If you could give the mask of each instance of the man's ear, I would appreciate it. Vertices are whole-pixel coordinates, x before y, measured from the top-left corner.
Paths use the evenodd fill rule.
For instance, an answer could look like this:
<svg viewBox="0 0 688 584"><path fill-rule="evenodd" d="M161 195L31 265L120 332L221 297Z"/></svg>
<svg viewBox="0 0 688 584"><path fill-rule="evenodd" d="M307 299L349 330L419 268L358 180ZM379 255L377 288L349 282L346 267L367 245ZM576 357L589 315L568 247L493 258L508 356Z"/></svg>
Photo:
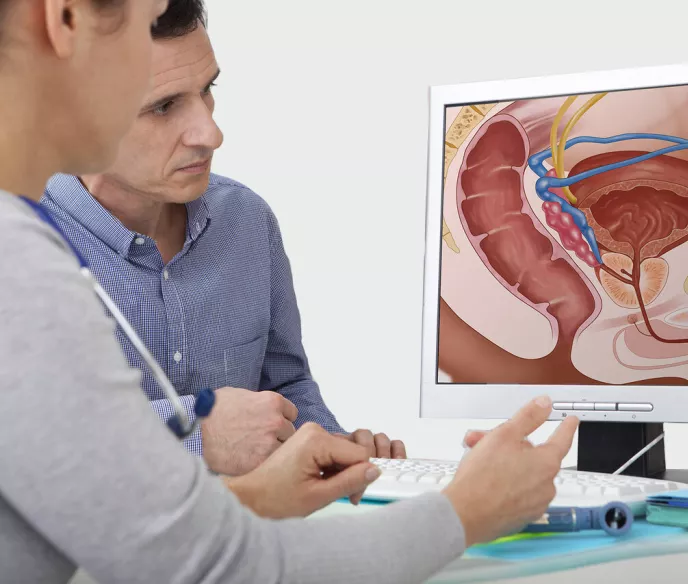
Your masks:
<svg viewBox="0 0 688 584"><path fill-rule="evenodd" d="M48 41L52 46L58 58L64 59L70 57L75 52L77 26L82 26L83 3L90 0L43 0L45 11L45 22Z"/></svg>

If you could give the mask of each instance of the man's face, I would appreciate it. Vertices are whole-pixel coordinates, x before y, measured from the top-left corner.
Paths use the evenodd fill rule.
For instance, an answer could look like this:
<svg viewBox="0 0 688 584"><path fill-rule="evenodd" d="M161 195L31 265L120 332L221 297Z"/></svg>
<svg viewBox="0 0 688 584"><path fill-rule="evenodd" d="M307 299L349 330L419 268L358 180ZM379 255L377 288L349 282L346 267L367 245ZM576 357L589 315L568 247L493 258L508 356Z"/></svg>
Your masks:
<svg viewBox="0 0 688 584"><path fill-rule="evenodd" d="M116 162L102 178L120 188L160 202L185 203L200 197L207 189L213 152L222 145L223 136L213 119L214 101L211 91L219 71L208 35L204 27L200 26L196 31L178 39L155 41L153 51L152 83L139 115L121 144Z"/></svg>

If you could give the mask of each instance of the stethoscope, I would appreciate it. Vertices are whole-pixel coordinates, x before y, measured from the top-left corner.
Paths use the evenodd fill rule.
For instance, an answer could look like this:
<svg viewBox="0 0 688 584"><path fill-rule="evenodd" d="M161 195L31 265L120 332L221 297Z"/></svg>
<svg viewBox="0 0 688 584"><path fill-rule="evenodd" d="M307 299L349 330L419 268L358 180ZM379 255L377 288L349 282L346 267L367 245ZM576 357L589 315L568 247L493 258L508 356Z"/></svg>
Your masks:
<svg viewBox="0 0 688 584"><path fill-rule="evenodd" d="M202 419L209 415L215 403L215 393L210 389L204 389L196 395L194 408L195 420L191 422L176 391L167 376L136 332L111 298L98 282L90 270L87 261L58 225L48 210L36 202L25 197L21 197L34 211L41 220L51 226L63 239L79 262L81 274L90 284L95 292L149 368L172 406L174 413L171 418L167 421L167 425L179 439L184 439L193 433Z"/></svg>

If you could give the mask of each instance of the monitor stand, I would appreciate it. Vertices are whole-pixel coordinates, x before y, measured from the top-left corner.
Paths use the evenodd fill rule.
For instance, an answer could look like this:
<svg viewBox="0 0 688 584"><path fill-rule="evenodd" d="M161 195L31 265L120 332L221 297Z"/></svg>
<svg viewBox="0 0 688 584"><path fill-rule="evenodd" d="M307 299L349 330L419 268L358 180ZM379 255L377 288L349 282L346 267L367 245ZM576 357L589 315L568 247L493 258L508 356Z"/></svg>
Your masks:
<svg viewBox="0 0 688 584"><path fill-rule="evenodd" d="M645 446L651 442L664 431L663 423L584 422L580 423L578 442L578 459L577 470L612 474ZM667 471L665 460L665 440L662 440L627 468L622 474L632 476L656 478L688 483L688 470Z"/></svg>

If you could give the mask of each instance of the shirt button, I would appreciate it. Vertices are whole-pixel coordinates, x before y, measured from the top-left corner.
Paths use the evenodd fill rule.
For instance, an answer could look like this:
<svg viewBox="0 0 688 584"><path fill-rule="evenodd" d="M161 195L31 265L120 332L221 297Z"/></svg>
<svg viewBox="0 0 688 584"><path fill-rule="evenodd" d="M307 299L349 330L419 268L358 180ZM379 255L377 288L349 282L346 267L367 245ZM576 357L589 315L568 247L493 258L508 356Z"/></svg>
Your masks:
<svg viewBox="0 0 688 584"><path fill-rule="evenodd" d="M174 358L175 362L179 363L182 359L182 355L181 352L177 351L174 355Z"/></svg>
<svg viewBox="0 0 688 584"><path fill-rule="evenodd" d="M135 239L135 243L138 245L142 245L145 243L145 239L142 237L138 237Z"/></svg>
<svg viewBox="0 0 688 584"><path fill-rule="evenodd" d="M200 223L198 222L196 222L195 227L196 227L196 231L199 232L200 232Z"/></svg>
<svg viewBox="0 0 688 584"><path fill-rule="evenodd" d="M170 275L167 269L166 268L163 272L163 276L165 280L169 280L170 276Z"/></svg>

